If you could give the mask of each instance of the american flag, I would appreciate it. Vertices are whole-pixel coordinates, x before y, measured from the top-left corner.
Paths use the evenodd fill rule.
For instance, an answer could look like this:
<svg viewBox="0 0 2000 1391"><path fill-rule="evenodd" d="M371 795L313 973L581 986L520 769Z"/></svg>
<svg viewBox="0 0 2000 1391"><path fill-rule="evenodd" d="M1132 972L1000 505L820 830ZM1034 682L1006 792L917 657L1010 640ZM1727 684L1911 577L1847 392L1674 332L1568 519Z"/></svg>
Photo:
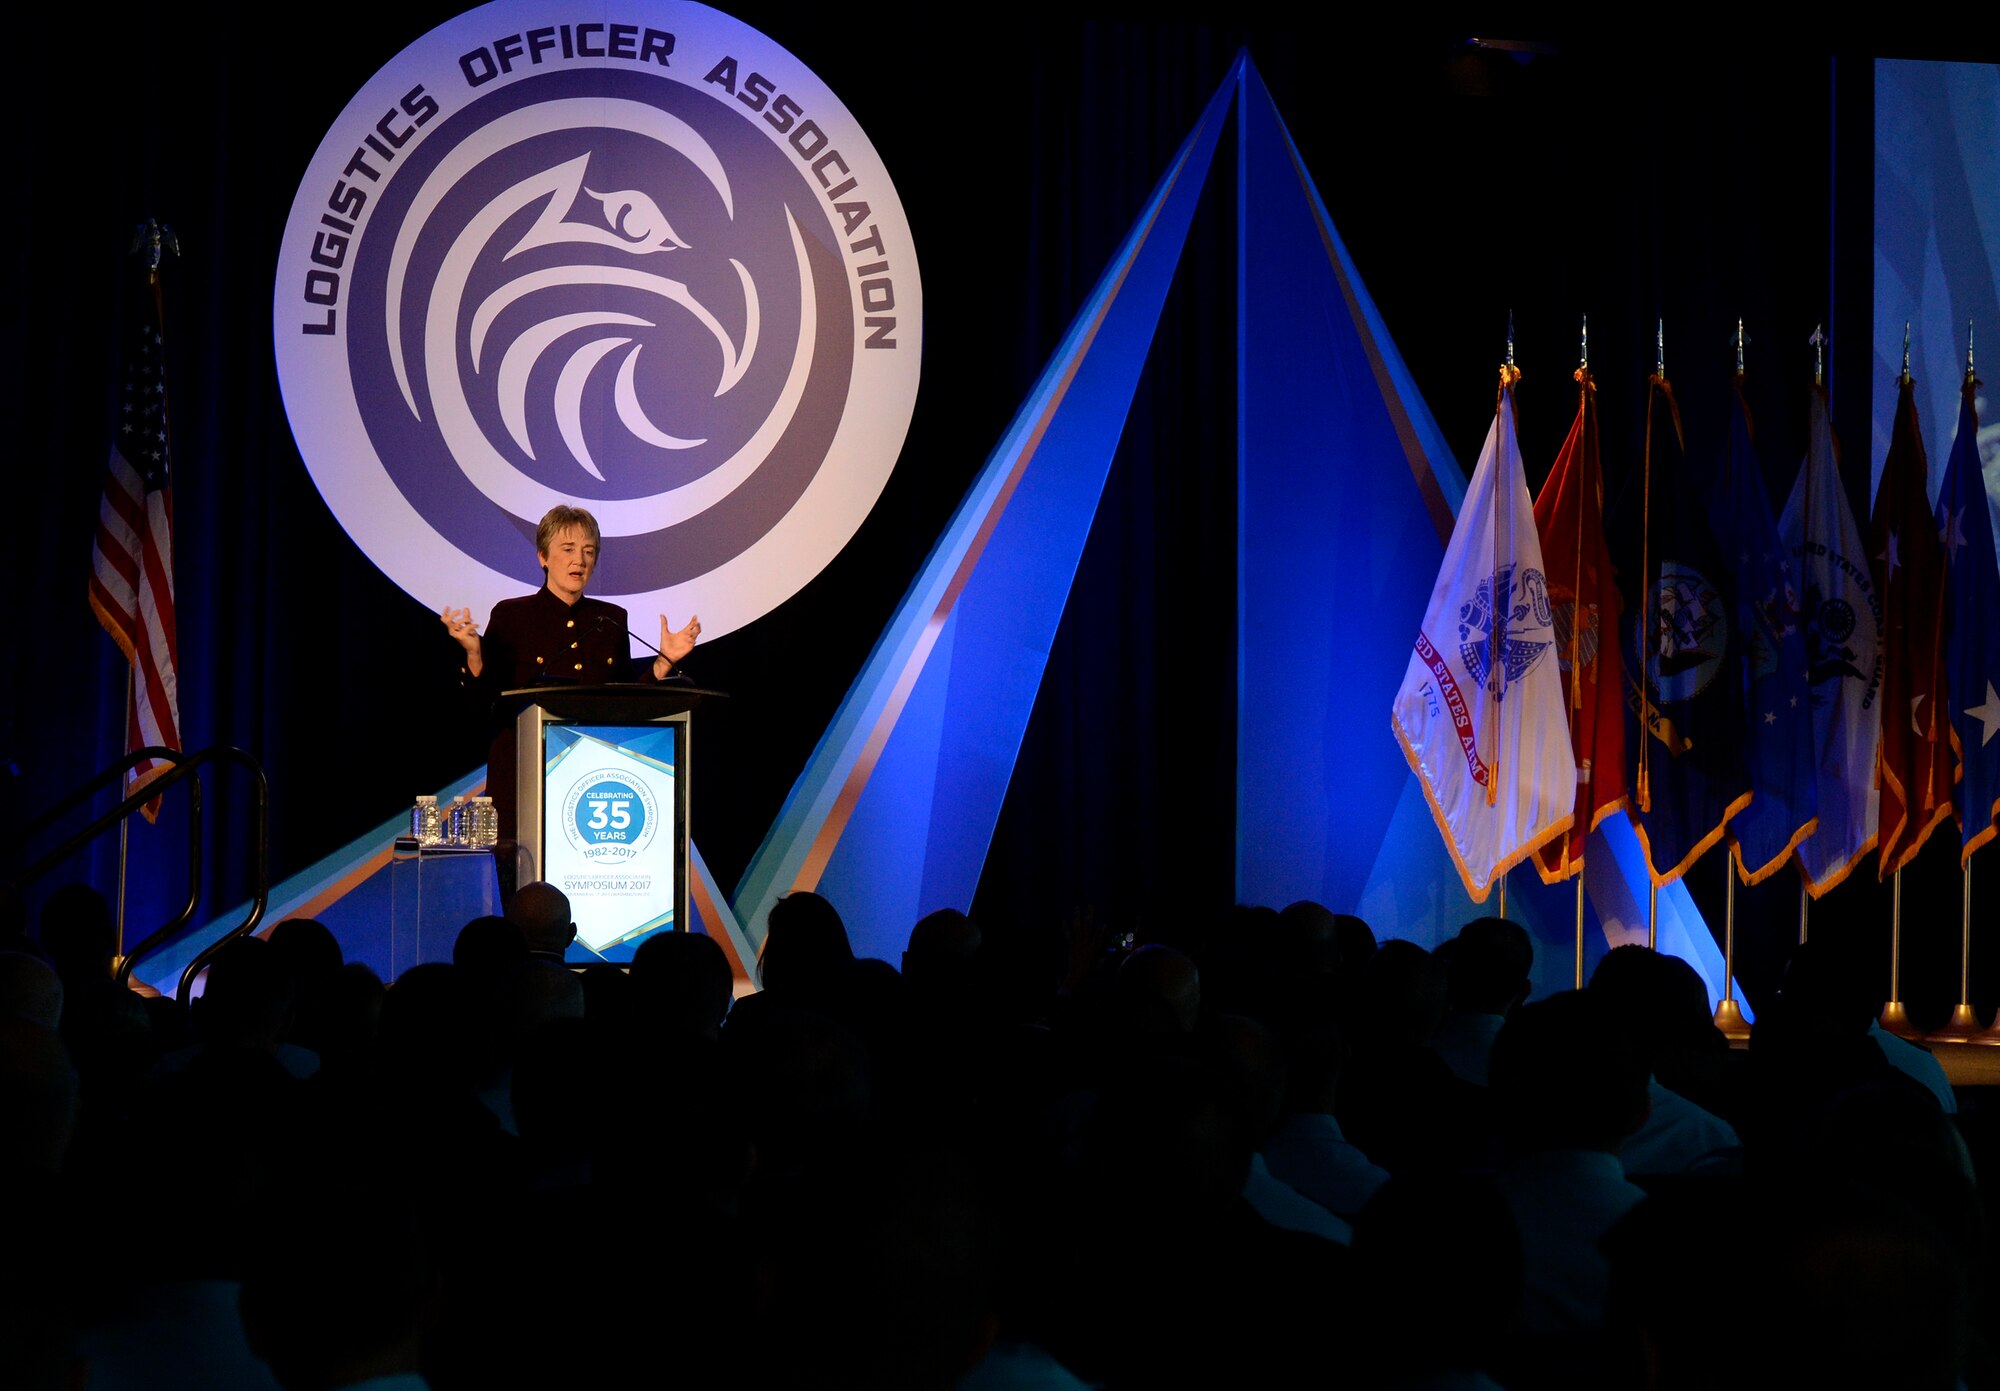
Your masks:
<svg viewBox="0 0 2000 1391"><path fill-rule="evenodd" d="M163 354L161 295L156 241L144 293L127 331L120 401L93 547L89 600L95 614L131 664L126 738L128 751L149 745L180 749L177 689L177 650L173 576L172 495ZM168 770L165 764L149 760L128 774L128 794ZM149 819L157 813L157 799L145 809Z"/></svg>

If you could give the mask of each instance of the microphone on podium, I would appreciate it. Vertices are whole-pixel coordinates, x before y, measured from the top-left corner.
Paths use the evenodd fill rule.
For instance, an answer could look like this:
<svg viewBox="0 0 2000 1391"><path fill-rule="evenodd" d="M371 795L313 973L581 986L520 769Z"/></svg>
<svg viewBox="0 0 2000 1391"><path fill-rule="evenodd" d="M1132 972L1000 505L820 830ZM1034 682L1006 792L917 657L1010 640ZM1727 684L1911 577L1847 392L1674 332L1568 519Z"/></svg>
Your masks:
<svg viewBox="0 0 2000 1391"><path fill-rule="evenodd" d="M613 626L624 632L626 636L660 657L665 659L665 655L660 649L625 625L616 623L609 615L600 613L594 616L593 622L599 626ZM668 681L692 681L680 665L668 658L671 669L668 676L662 679Z"/></svg>

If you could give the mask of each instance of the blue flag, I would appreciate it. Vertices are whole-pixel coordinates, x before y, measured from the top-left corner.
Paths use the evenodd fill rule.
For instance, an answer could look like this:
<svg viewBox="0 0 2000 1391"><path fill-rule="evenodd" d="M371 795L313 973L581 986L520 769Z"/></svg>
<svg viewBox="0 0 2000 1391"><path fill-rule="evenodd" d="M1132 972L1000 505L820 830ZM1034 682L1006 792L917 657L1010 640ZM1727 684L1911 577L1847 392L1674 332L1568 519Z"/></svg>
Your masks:
<svg viewBox="0 0 2000 1391"><path fill-rule="evenodd" d="M1783 867L1798 844L1816 829L1817 794L1807 651L1801 625L1798 579L1776 526L1751 439L1749 415L1738 380L1727 438L1710 491L1710 520L1720 554L1728 570L1739 641L1731 649L1732 672L1743 710L1743 754L1754 797L1729 823L1737 871L1744 883L1757 883Z"/></svg>
<svg viewBox="0 0 2000 1391"><path fill-rule="evenodd" d="M1876 785L1884 673L1882 654L1883 601L1840 477L1837 450L1825 387L1815 384L1810 400L1809 448L1780 521L1780 536L1797 574L1806 642L1818 795L1818 830L1797 848L1797 862L1815 899L1839 885L1877 843L1879 804ZM1920 523L1928 538L1928 515Z"/></svg>
<svg viewBox="0 0 2000 1391"><path fill-rule="evenodd" d="M1645 453L1607 522L1624 606L1620 627L1633 664L1627 671L1627 758L1634 824L1655 887L1673 882L1724 837L1726 824L1749 805L1753 793L1743 759L1743 704L1738 692L1740 626L1728 589L1734 574L1718 546L1705 509L1696 504L1683 462L1679 413L1665 376L1655 373L1650 382Z"/></svg>
<svg viewBox="0 0 2000 1391"><path fill-rule="evenodd" d="M2000 799L2000 694L2000 569L1996 569L1992 522L1977 444L1976 381L1968 370L1955 438L1940 489L1936 515L1946 556L1946 672L1953 748L1960 767L1953 798L1962 838L1962 863L1995 834L1995 807Z"/></svg>

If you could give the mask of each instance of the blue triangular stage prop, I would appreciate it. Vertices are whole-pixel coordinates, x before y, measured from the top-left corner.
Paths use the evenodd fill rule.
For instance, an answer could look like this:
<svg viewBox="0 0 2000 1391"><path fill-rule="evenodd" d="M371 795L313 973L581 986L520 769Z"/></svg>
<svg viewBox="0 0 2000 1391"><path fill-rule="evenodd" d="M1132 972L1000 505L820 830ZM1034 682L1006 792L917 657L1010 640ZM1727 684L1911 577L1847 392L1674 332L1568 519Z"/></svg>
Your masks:
<svg viewBox="0 0 2000 1391"><path fill-rule="evenodd" d="M1210 102L913 583L747 870L735 899L737 917L751 941L760 942L770 903L795 888L823 891L841 909L857 953L896 960L917 916L940 907L969 907L1061 614L1237 82L1241 59Z"/></svg>
<svg viewBox="0 0 2000 1391"><path fill-rule="evenodd" d="M1403 363L1255 70L1246 77L1241 125L1239 272L1239 420L1237 886L1239 901L1277 906L1307 898L1344 909L1357 903L1410 773L1388 729L1391 710L1466 482Z"/></svg>

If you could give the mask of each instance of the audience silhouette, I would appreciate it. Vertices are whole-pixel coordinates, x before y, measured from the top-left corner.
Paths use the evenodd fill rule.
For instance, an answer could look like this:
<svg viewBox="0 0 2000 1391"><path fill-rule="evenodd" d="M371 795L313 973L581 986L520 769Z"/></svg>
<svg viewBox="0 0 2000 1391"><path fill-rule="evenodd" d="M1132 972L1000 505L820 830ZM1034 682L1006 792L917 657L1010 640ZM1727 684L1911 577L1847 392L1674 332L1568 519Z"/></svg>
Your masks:
<svg viewBox="0 0 2000 1391"><path fill-rule="evenodd" d="M773 906L743 999L723 945L695 932L654 935L625 967L565 962L576 927L559 888L527 883L499 916L466 923L451 956L383 983L319 922L291 919L216 955L192 1011L115 986L104 900L82 887L51 896L38 927L0 940L0 1175L12 1200L0 1291L0 1379L10 1386L421 1387L680 1385L735 1388L1568 1387L1653 1388L1822 1385L2000 1388L1984 1189L1989 1133L1930 1068L1876 1041L1868 974L1838 940L1799 949L1746 1050L1729 1048L1688 965L1632 945L1605 954L1585 990L1532 998L1533 939L1515 922L1479 917L1434 952L1311 902L1178 918L1108 940L1089 918L996 924L947 908L916 920L897 964L857 956L835 903L801 891Z"/></svg>

